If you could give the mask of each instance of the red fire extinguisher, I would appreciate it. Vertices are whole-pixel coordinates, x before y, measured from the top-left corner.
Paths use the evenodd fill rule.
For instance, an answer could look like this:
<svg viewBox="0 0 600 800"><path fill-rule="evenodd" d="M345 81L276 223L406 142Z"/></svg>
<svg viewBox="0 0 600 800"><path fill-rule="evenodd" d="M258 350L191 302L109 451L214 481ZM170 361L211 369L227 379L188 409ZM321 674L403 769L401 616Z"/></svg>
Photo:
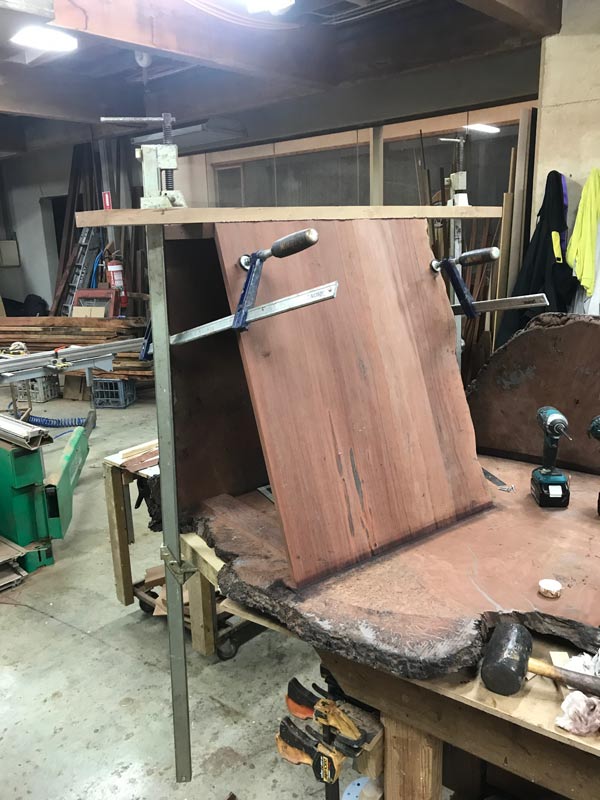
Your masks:
<svg viewBox="0 0 600 800"><path fill-rule="evenodd" d="M123 311L127 308L128 302L127 292L124 279L123 265L116 255L115 253L107 263L107 273L109 285L112 289L116 289L120 295L120 302L121 310Z"/></svg>

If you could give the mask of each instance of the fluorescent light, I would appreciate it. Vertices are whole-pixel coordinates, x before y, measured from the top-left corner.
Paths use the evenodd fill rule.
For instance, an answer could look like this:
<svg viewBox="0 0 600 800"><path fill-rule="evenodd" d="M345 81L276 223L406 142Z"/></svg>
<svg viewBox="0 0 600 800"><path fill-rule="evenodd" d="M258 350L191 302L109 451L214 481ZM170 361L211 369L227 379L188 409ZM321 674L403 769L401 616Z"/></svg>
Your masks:
<svg viewBox="0 0 600 800"><path fill-rule="evenodd" d="M247 0L246 5L247 11L250 13L256 13L269 12L272 14L276 14L281 13L295 4L295 0Z"/></svg>
<svg viewBox="0 0 600 800"><path fill-rule="evenodd" d="M78 43L76 38L56 28L43 25L30 25L24 27L15 34L10 40L14 44L27 48L49 52L71 52L77 49Z"/></svg>
<svg viewBox="0 0 600 800"><path fill-rule="evenodd" d="M439 141L446 142L460 142L464 140L462 138L440 137L439 136Z"/></svg>
<svg viewBox="0 0 600 800"><path fill-rule="evenodd" d="M479 123L474 123L463 126L466 130L473 131L491 134L496 134L500 132L500 127Z"/></svg>

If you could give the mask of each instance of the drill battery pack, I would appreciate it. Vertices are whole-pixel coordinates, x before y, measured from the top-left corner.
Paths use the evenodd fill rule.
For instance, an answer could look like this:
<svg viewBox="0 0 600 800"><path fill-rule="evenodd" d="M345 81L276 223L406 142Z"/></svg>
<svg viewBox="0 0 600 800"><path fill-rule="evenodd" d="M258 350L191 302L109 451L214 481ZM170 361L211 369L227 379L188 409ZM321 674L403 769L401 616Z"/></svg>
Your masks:
<svg viewBox="0 0 600 800"><path fill-rule="evenodd" d="M531 478L531 492L538 505L542 507L561 508L565 508L569 506L570 494L569 481L567 475L561 471L555 469L550 472L537 468L533 470Z"/></svg>

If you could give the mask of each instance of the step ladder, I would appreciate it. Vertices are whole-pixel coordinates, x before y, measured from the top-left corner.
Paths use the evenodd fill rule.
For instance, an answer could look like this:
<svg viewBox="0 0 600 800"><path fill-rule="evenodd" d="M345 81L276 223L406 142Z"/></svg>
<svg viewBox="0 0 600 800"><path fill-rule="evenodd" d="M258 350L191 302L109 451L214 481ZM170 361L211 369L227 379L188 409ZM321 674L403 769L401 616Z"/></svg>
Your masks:
<svg viewBox="0 0 600 800"><path fill-rule="evenodd" d="M75 293L80 289L89 288L95 259L101 247L100 234L98 228L83 228L80 236L75 261L72 268L66 296L61 306L60 316L71 316Z"/></svg>

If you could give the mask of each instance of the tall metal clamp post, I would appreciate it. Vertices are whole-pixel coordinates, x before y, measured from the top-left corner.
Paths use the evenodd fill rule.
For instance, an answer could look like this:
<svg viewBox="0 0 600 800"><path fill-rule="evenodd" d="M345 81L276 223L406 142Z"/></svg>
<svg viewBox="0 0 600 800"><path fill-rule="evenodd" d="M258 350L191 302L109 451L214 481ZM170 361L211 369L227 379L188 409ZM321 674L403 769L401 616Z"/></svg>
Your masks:
<svg viewBox="0 0 600 800"><path fill-rule="evenodd" d="M300 231L278 240L268 248L240 258L240 267L248 269L248 275L237 307L236 314L169 336L162 225L147 226L148 264L153 326L153 348L155 367L161 482L161 497L164 544L160 552L166 567L166 577L173 713L176 771L177 782L190 781L192 776L188 689L185 650L183 610L183 584L195 571L194 566L182 560L180 548L170 357L170 347L188 343L227 330L245 331L251 323L336 297L338 285L336 281L258 306L254 306L264 262L271 257L282 258L292 255L316 244L319 234L313 229Z"/></svg>

